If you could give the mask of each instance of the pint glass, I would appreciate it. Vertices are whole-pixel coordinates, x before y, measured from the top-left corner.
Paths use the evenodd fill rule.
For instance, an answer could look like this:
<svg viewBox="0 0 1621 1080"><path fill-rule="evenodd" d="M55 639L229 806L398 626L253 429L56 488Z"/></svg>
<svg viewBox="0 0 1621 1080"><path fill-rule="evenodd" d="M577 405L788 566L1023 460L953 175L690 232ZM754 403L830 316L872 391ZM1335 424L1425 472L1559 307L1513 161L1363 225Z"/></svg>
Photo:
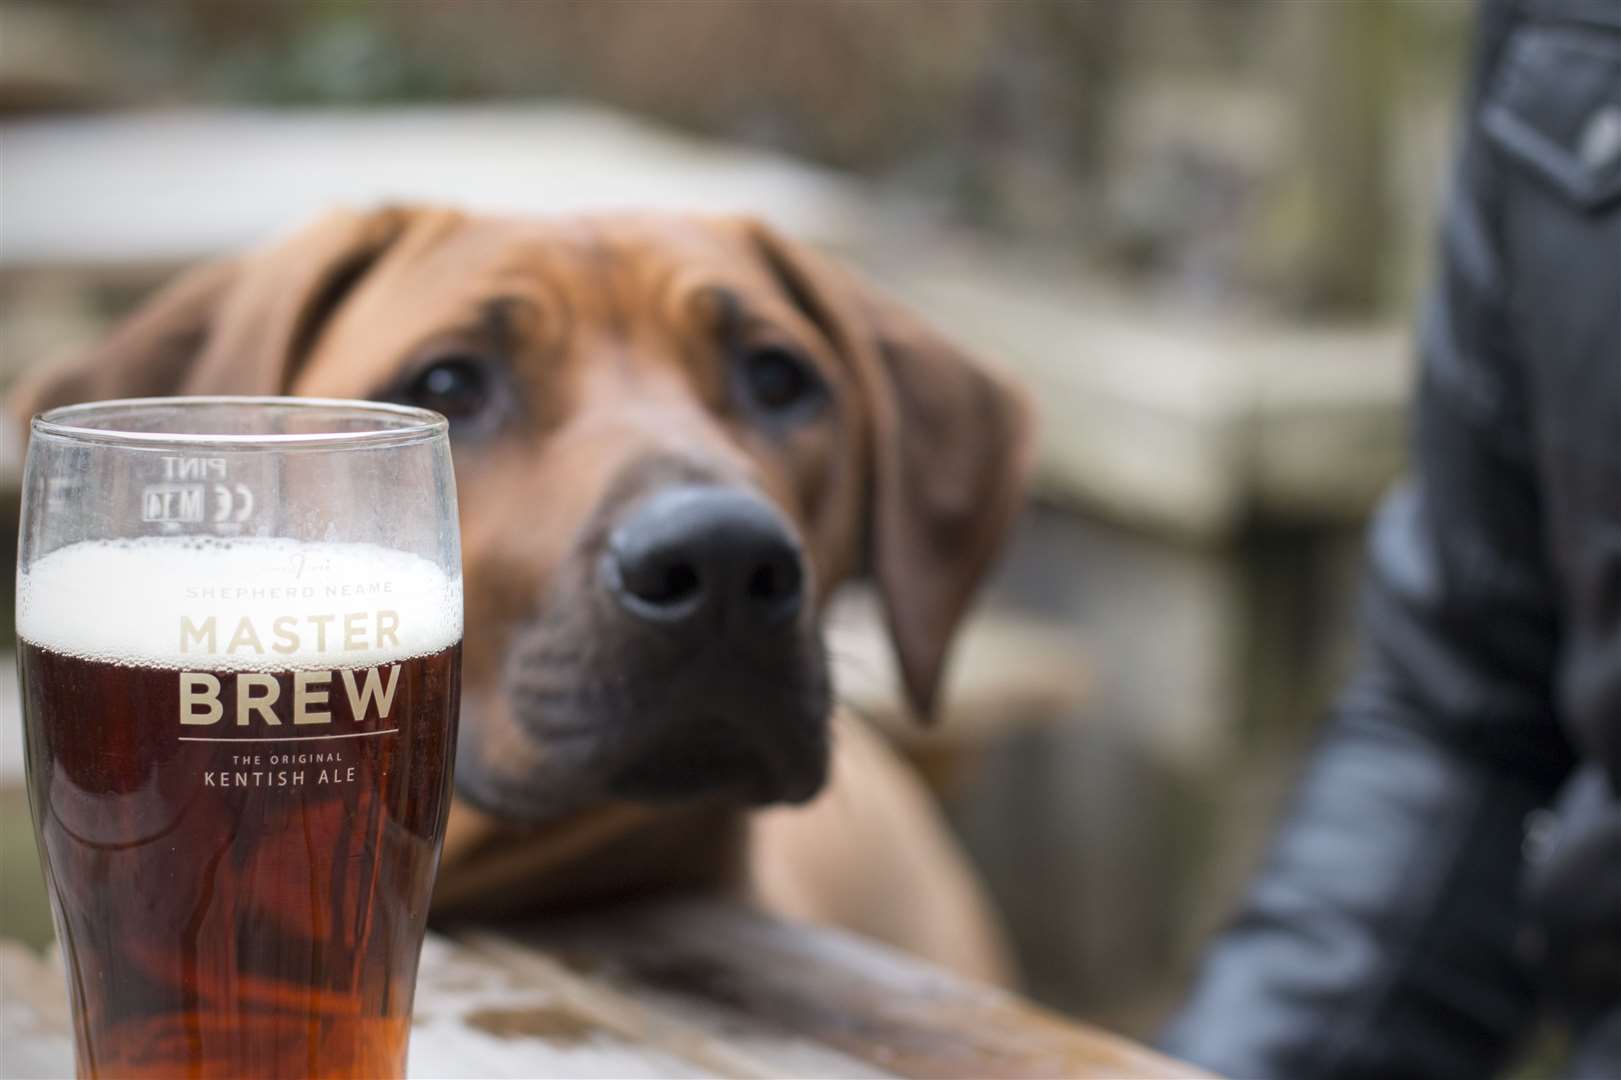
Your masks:
<svg viewBox="0 0 1621 1080"><path fill-rule="evenodd" d="M455 494L443 417L427 411L355 402L270 398L190 398L117 401L58 409L33 419L26 469L16 598L29 794L66 966L81 1077L379 1077L403 1075L419 951L446 817L459 692L462 604Z"/></svg>

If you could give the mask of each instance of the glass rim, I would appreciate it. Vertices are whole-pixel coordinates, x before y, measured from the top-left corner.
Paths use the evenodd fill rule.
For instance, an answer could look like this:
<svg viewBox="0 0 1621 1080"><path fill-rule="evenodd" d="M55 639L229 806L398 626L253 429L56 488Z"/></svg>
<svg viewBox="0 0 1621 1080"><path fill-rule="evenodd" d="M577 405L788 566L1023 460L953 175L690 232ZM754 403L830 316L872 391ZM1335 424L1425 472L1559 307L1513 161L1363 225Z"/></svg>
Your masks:
<svg viewBox="0 0 1621 1080"><path fill-rule="evenodd" d="M439 412L414 406L355 399L269 395L198 395L108 399L57 407L32 416L30 423L31 434L75 442L141 449L173 447L211 447L230 450L285 448L324 449L358 448L414 442L444 435L449 421ZM208 406L272 407L311 414L323 409L352 417L370 417L394 421L368 430L283 433L224 433L139 431L84 425L99 414L158 409L186 411Z"/></svg>

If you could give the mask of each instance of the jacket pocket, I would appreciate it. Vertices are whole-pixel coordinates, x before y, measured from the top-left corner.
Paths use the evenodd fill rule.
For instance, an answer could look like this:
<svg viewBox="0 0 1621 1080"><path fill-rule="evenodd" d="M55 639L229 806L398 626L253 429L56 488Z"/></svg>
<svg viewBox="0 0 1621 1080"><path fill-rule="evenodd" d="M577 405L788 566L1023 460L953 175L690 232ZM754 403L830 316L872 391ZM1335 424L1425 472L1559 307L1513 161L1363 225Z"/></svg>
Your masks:
<svg viewBox="0 0 1621 1080"><path fill-rule="evenodd" d="M1480 119L1484 133L1500 151L1584 209L1593 210L1621 195L1621 36L1604 31L1532 24L1513 32L1488 93Z"/></svg>

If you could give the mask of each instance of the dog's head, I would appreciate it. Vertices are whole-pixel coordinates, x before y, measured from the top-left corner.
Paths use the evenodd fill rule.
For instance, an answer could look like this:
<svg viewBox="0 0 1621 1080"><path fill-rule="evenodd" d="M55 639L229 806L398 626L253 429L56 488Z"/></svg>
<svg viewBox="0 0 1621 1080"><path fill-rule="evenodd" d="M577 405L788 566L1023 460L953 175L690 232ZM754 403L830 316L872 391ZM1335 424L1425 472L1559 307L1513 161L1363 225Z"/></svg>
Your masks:
<svg viewBox="0 0 1621 1080"><path fill-rule="evenodd" d="M826 774L830 688L815 617L834 585L865 566L877 581L914 709L931 712L951 634L1017 507L1026 455L1028 421L1020 400L960 352L814 253L750 220L647 216L542 221L481 218L433 209L334 214L274 247L190 272L130 318L86 359L26 383L15 402L24 413L70 401L175 393L276 393L381 399L429 406L450 417L462 515L467 631L458 791L476 805L513 820L544 821L613 798L655 801L715 796L755 803L805 800Z"/></svg>

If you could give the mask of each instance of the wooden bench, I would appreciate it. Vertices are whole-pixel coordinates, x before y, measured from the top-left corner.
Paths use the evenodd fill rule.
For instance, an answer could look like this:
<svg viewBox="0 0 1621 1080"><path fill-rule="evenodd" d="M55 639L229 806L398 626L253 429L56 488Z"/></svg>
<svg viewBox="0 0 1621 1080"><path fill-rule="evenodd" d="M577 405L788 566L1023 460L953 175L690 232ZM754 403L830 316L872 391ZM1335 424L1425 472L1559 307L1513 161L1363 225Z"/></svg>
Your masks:
<svg viewBox="0 0 1621 1080"><path fill-rule="evenodd" d="M721 901L685 900L635 906L519 930L463 929L430 936L423 951L409 1068L414 1077L1040 1077L1183 1078L1202 1074L1123 1039L1056 1016L1009 993L975 985L848 934L781 923ZM70 1024L60 963L12 942L0 942L0 1078L40 1080L72 1074Z"/></svg>

